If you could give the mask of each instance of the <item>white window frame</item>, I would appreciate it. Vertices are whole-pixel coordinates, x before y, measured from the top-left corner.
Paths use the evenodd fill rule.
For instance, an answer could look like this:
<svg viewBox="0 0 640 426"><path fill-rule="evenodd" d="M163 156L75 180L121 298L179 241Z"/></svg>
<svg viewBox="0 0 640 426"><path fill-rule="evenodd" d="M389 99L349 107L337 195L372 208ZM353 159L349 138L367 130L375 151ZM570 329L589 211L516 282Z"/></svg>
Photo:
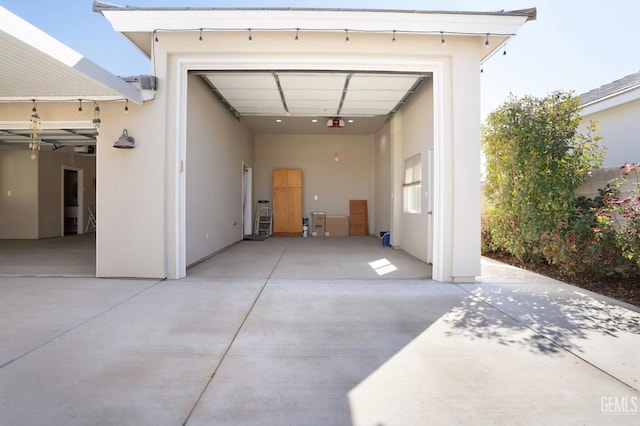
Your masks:
<svg viewBox="0 0 640 426"><path fill-rule="evenodd" d="M422 169L421 154L418 154L404 160L403 202L403 212L410 214L421 214L421 191Z"/></svg>

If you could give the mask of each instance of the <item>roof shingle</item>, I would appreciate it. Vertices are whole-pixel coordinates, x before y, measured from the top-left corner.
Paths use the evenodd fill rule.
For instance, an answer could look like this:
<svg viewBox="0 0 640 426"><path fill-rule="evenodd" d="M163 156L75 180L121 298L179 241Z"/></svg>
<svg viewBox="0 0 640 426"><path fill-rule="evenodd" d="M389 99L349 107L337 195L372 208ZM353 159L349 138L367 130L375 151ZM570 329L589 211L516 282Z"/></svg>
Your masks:
<svg viewBox="0 0 640 426"><path fill-rule="evenodd" d="M636 72L620 79L612 82L591 90L580 95L580 106L584 106L591 103L634 88L636 87L640 87L640 72Z"/></svg>

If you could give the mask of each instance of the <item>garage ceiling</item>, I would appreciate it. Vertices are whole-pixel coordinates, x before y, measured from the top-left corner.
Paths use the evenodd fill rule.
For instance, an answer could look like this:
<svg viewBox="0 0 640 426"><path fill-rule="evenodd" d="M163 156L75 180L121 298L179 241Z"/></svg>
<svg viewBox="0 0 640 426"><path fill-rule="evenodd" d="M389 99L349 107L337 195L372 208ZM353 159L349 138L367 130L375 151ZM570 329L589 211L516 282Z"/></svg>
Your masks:
<svg viewBox="0 0 640 426"><path fill-rule="evenodd" d="M332 130L326 126L326 121L334 117L341 117L345 122L344 134L370 134L378 130L390 115L402 106L429 76L424 74L347 72L264 71L259 72L196 72L218 98L234 115L245 123L256 133L325 133Z"/></svg>

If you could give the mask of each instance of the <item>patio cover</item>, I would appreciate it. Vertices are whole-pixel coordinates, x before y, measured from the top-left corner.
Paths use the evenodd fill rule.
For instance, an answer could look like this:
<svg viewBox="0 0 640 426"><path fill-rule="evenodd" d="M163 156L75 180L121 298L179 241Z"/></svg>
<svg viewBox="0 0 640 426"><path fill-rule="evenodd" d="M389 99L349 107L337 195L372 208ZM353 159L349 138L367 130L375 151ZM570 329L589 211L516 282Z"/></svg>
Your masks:
<svg viewBox="0 0 640 426"><path fill-rule="evenodd" d="M0 6L0 49L3 53L0 63L0 102L15 102L35 100L40 101L69 101L78 99L100 101L128 99L137 104L142 103L143 97L140 90L87 59L80 54L4 8Z"/></svg>

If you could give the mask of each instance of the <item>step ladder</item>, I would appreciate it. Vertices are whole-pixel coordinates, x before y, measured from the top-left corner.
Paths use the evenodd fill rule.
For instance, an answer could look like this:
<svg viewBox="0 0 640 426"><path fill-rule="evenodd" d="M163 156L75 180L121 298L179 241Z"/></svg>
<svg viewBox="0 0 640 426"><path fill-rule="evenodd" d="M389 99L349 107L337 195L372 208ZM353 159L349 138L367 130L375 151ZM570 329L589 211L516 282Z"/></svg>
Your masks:
<svg viewBox="0 0 640 426"><path fill-rule="evenodd" d="M256 208L256 216L254 234L256 236L261 236L268 237L272 235L272 209L268 200L258 200Z"/></svg>

